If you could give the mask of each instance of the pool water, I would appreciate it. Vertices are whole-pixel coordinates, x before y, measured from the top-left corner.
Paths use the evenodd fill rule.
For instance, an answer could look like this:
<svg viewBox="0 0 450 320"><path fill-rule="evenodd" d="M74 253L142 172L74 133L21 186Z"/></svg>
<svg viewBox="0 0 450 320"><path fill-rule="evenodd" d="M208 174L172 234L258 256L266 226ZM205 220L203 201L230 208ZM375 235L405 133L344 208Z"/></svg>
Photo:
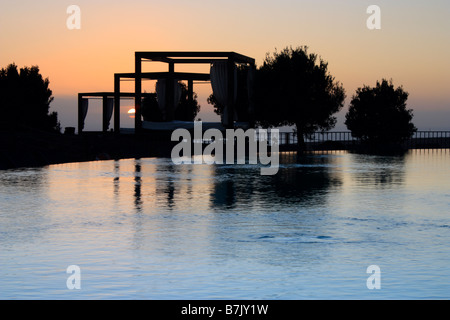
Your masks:
<svg viewBox="0 0 450 320"><path fill-rule="evenodd" d="M403 156L384 156L362 155L340 152L307 155L299 159L292 153L281 154L279 172L273 176L261 176L259 165L175 165L170 159L156 158L62 164L44 167L0 171L0 299L327 299L449 299L450 292L450 150L413 150ZM67 268L73 265L79 266L78 282L81 289L69 289ZM379 289L369 289L367 267L379 266Z"/></svg>

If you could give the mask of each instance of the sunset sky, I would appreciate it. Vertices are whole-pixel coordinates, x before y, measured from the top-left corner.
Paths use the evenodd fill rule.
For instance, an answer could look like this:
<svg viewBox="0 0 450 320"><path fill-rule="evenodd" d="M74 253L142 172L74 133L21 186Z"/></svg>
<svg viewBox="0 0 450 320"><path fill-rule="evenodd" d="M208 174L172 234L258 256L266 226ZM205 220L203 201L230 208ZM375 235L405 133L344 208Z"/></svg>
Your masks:
<svg viewBox="0 0 450 320"><path fill-rule="evenodd" d="M113 91L113 73L134 71L134 51L235 51L255 58L258 65L262 64L266 53L289 46L306 45L328 62L331 74L344 85L347 94L346 107L357 88L365 84L373 86L381 78L392 79L396 86L402 85L409 94L408 107L415 110L414 121L420 130L450 128L450 2L446 0L419 1L415 0L386 1L334 0L295 1L291 0L266 1L246 0L208 1L204 0L174 1L110 1L45 1L3 1L0 5L0 68L14 62L20 67L38 65L43 75L49 78L54 97L51 109L57 111L63 126L76 126L76 100L78 92ZM69 30L65 22L69 16L66 10L73 3L81 8L81 30ZM365 24L370 15L365 11L369 5L378 5L381 9L381 30L369 30ZM205 99L211 92L210 85L199 85L193 89L199 94L203 120L211 120L211 106L207 106ZM96 125L95 107L87 121L91 129L100 129L100 119ZM337 129L345 129L342 119L346 108L341 113Z"/></svg>

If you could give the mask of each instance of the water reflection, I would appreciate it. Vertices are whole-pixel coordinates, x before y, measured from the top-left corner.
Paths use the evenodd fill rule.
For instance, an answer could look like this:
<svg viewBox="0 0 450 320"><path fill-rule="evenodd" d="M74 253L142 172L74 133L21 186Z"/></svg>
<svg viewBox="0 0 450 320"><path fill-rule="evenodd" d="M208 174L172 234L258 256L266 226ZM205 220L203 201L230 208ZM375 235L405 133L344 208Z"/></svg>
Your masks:
<svg viewBox="0 0 450 320"><path fill-rule="evenodd" d="M407 157L406 155L386 156L360 155L355 154L351 155L353 161L360 164L359 168L354 172L352 177L357 184L373 187L384 188L390 188L394 186L400 186L404 184L405 178L405 164Z"/></svg>
<svg viewBox="0 0 450 320"><path fill-rule="evenodd" d="M143 202L141 197L142 195L142 190L141 192L142 185L141 168L142 164L140 159L136 159L134 167L135 167L134 176L134 204L135 208L138 213L142 211L142 206Z"/></svg>
<svg viewBox="0 0 450 320"><path fill-rule="evenodd" d="M48 191L48 172L47 168L33 168L29 169L0 170L0 242L5 249L6 244L10 245L14 243L27 243L32 241L48 228L50 217L48 216L46 208L48 204L47 200L43 195ZM34 226L45 226L40 228ZM21 210L16 209L20 206Z"/></svg>
<svg viewBox="0 0 450 320"><path fill-rule="evenodd" d="M211 209L230 209L245 205L275 206L279 209L284 206L289 206L294 203L314 206L325 204L327 199L326 195L329 188L339 187L342 183L339 173L329 168L334 166L336 160L336 156L307 156L298 158L287 154L282 154L280 158L281 163L278 173L272 176L261 176L258 168L241 167L237 166L229 167L216 166L214 172L214 188L211 194Z"/></svg>
<svg viewBox="0 0 450 320"><path fill-rule="evenodd" d="M449 277L447 265L449 252L448 182L450 178L450 158L447 153L426 154L415 152L405 158L368 156L346 154L312 155L297 159L282 155L279 173L274 176L261 176L258 165L173 165L169 159L136 159L61 165L44 168L0 172L0 252L2 288L0 296L8 298L72 298L74 293L67 290L61 276L69 264L79 264L90 276L80 295L89 298L227 298L308 298L311 291L317 297L358 297L371 294L365 288L365 268L372 263L383 265L391 270L392 283L402 284L379 292L388 298L405 296L405 292L415 297L445 297L447 292L440 281Z"/></svg>
<svg viewBox="0 0 450 320"><path fill-rule="evenodd" d="M261 208L277 206L278 209L292 204L317 206L326 204L329 188L339 188L342 183L341 171L335 169L339 162L339 156L333 155L320 155L306 156L299 159L289 154L281 154L279 172L273 176L261 176L260 167L255 165L175 165L168 159L139 159L124 161L114 161L112 169L112 189L114 202L118 205L124 204L126 194L130 191L133 196L133 207L135 212L144 212L144 206L148 204L146 211L153 211L159 208L170 211L175 209L188 210L231 210L249 207Z"/></svg>
<svg viewBox="0 0 450 320"><path fill-rule="evenodd" d="M178 176L177 171L174 164L170 162L156 166L157 173L158 172L164 173L157 179L156 191L157 195L162 196L165 200L165 204L168 209L171 210L175 207L175 200L176 188L180 187L179 182L180 177Z"/></svg>
<svg viewBox="0 0 450 320"><path fill-rule="evenodd" d="M329 205L329 195L343 185L340 171L336 169L340 161L340 155L314 155L297 158L291 154L282 154L280 160L281 164L278 173L273 176L261 176L259 169L248 166L215 166L214 171L214 186L211 191L210 209L214 211L207 229L211 243L211 254L224 263L245 256L245 262L293 271L300 266L313 266L322 264L330 254L331 247L326 246L340 240L335 238L326 210Z"/></svg>
<svg viewBox="0 0 450 320"><path fill-rule="evenodd" d="M120 186L120 162L119 160L115 160L114 163L114 167L113 171L114 175L113 182L113 192L116 205L118 203Z"/></svg>
<svg viewBox="0 0 450 320"><path fill-rule="evenodd" d="M388 157L342 154L307 155L299 158L289 154L281 154L279 172L273 176L261 176L259 166L249 165L175 165L168 159L135 159L128 164L116 162L114 168L113 193L119 195L119 181L131 187L120 187L120 194L133 194L133 201L128 204L133 207L134 240L133 245L134 250L148 247L170 256L185 255L177 247L182 247L187 240L204 244L205 238L214 252L209 253L220 260L241 256L256 260L260 263L278 266L288 259L290 266L319 263L330 253L321 246L341 241L344 236L330 229L333 224L325 212L334 206L347 207L338 201L346 187L357 188L363 185L372 190L404 183L405 157ZM365 205L383 201L385 210L401 209L394 203L387 201L385 196L371 195L367 190ZM358 199L347 198L354 206L350 210L361 207L354 205L362 198L358 195ZM320 256L315 252L315 247L321 247ZM267 256L281 258L264 261ZM130 179L120 177L128 174Z"/></svg>
<svg viewBox="0 0 450 320"><path fill-rule="evenodd" d="M331 155L316 155L314 156L306 156L298 158L295 162L285 162L285 167L280 169L280 174L272 177L272 184L275 191L281 202L286 203L303 203L315 206L326 204L327 198L326 196L329 192L329 188L338 188L342 183L342 178L339 173L335 168L338 157Z"/></svg>
<svg viewBox="0 0 450 320"><path fill-rule="evenodd" d="M197 209L199 204L207 200L209 209L218 210L233 210L247 207L264 208L276 206L277 210L294 205L303 206L323 206L327 204L329 194L345 187L344 180L351 185L372 188L388 188L405 184L405 163L408 156L374 156L351 154L306 155L299 158L290 154L281 154L279 172L272 176L261 176L259 166L249 165L175 165L168 159L151 163L146 159L137 159L133 161L133 203L135 212L142 212L146 202L150 203L149 209L157 207L170 211L177 208L188 210L192 208ZM121 189L121 176L126 173L126 168L121 168L121 162L115 160L113 170L113 192L116 200L124 190Z"/></svg>
<svg viewBox="0 0 450 320"><path fill-rule="evenodd" d="M222 207L232 209L237 201L236 196L236 188L241 186L240 185L236 186L235 179L231 178L237 174L238 174L235 169L231 168L227 168L221 171L220 168L215 168L217 169L213 171L216 177L224 174L225 178L219 179L214 183L214 187L213 191L210 195L211 199L211 205L213 208L218 207ZM247 182L247 186L252 187L252 179L250 176ZM246 192L248 197L248 193L252 194L249 192ZM239 196L243 196L242 192ZM243 191L245 192L245 188Z"/></svg>
<svg viewBox="0 0 450 320"><path fill-rule="evenodd" d="M47 177L46 172L46 168L32 168L28 169L22 169L4 170L0 170L0 189L2 192L2 194L24 193L35 190L39 190L46 186Z"/></svg>

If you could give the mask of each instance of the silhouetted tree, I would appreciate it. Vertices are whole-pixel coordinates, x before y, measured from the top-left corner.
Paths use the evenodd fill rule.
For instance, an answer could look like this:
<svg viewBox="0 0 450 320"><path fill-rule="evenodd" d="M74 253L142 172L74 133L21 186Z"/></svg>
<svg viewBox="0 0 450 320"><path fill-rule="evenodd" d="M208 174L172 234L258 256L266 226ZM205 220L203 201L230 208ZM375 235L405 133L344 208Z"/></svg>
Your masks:
<svg viewBox="0 0 450 320"><path fill-rule="evenodd" d="M142 106L142 115L144 120L147 121L159 122L163 121L163 116L158 104L156 93L150 93L145 95L143 99Z"/></svg>
<svg viewBox="0 0 450 320"><path fill-rule="evenodd" d="M378 80L376 86L373 88L366 86L357 89L356 93L352 98L349 109L346 115L345 125L351 131L353 136L361 139L365 142L374 144L385 143L397 143L412 136L417 130L412 122L413 114L412 110L406 108L406 102L408 97L408 93L404 91L402 87L394 88L392 81L388 81L384 79L380 82Z"/></svg>
<svg viewBox="0 0 450 320"><path fill-rule="evenodd" d="M175 111L174 120L187 121L194 121L195 118L200 110L200 106L198 103L198 96L194 91L193 96L193 100L189 102L188 90L187 85L181 81L180 83L182 91L180 101ZM144 120L148 121L152 121L159 122L164 121L163 116L158 104L157 97L156 93L149 93L143 100L142 109L142 113Z"/></svg>
<svg viewBox="0 0 450 320"><path fill-rule="evenodd" d="M189 101L188 90L187 86L184 82L180 82L182 90L180 102L175 112L174 119L182 121L194 121L195 118L200 110L200 106L198 103L198 98L197 94L193 91L193 97L192 101Z"/></svg>
<svg viewBox="0 0 450 320"><path fill-rule="evenodd" d="M222 116L224 107L218 102L216 96L215 98L214 94L211 94L207 99L208 104L212 105L214 109L214 113L215 113L220 116Z"/></svg>
<svg viewBox="0 0 450 320"><path fill-rule="evenodd" d="M332 129L336 123L336 119L333 115L342 108L345 98L345 91L341 84L334 79L328 72L328 63L324 61L315 54L309 53L306 46L294 48L285 48L280 52L276 52L272 55L267 54L264 64L257 71L255 94L257 110L257 122L264 127L288 125L295 125L297 131L299 150L305 150L304 137L317 131Z"/></svg>
<svg viewBox="0 0 450 320"><path fill-rule="evenodd" d="M29 127L42 130L60 132L61 128L55 111L49 114L50 103L53 101L52 92L49 88L49 78L43 79L38 66L27 67L21 68L19 72L15 64L11 64L0 70L0 119L4 122L16 127Z"/></svg>

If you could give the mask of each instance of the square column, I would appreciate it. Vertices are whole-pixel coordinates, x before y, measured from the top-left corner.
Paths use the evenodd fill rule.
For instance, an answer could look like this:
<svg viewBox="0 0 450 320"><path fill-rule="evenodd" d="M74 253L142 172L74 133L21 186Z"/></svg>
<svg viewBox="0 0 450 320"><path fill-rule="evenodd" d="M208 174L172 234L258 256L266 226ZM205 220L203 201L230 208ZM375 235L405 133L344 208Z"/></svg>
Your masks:
<svg viewBox="0 0 450 320"><path fill-rule="evenodd" d="M137 133L141 132L142 128L142 118L141 120L142 114L141 106L142 102L142 64L140 55L137 52L135 55L135 133Z"/></svg>

